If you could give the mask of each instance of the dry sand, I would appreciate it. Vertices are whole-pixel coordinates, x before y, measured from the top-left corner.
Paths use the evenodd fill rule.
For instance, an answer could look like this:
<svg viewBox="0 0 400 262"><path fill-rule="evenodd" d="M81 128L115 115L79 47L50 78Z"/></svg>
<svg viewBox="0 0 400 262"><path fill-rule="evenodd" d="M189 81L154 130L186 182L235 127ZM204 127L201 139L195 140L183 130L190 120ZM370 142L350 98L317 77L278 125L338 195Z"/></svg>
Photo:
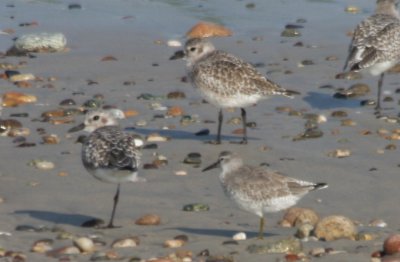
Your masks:
<svg viewBox="0 0 400 262"><path fill-rule="evenodd" d="M13 37L30 32L62 32L67 36L69 52L54 54L38 54L35 59L8 57L0 61L12 63L28 62L20 71L42 77L57 77L53 89L43 88L41 83L22 91L36 95L39 101L35 104L3 109L2 118L8 118L11 113L29 112L29 118L18 118L32 132L27 141L38 144L30 148L17 148L10 137L0 138L0 196L5 200L0 206L0 232L9 232L12 236L0 235L0 246L6 250L22 251L30 261L55 261L42 255L28 252L34 241L45 238L55 238L57 233L15 232L16 225L59 226L76 235L100 234L108 246L114 239L130 235L140 236L141 244L137 248L116 250L122 256L148 258L167 255L175 251L161 247L164 241L180 234L187 234L190 242L183 248L196 254L207 248L213 254L232 255L236 261L274 261L285 256L281 254L260 255L250 254L244 249L254 240L243 241L236 245L221 245L238 231L245 231L250 239L255 237L258 229L258 218L239 209L224 196L215 171L205 173L181 162L189 152L202 153L203 167L214 161L221 150L239 151L250 165L268 162L272 168L299 179L328 183L330 188L307 195L297 206L312 208L322 216L340 214L365 224L378 217L389 223L385 229L362 227L358 229L380 233L380 237L372 241L337 240L332 242L304 242L304 251L321 246L347 252L315 259L319 261L369 261L371 252L381 249L384 238L399 229L399 170L398 150L376 153L390 143L398 145L397 141L386 140L375 133L380 128L392 130L399 126L375 119L372 108L360 107L358 99L344 101L332 98L333 90L317 88L328 84L338 87L346 87L358 81L335 80L335 76L342 68L350 39L346 34L359 21L373 10L373 1L360 1L356 4L366 12L358 14L345 14L346 1L254 1L255 9L247 9L243 1L127 1L82 1L82 10L68 10L69 1L2 1L0 11L1 29L11 28L17 31L12 35L0 35L0 50L5 51L11 46ZM202 100L189 84L179 80L185 74L184 61L168 61L175 49L154 41L183 40L184 33L200 19L223 23L234 31L234 37L214 40L217 47L233 53L251 62L265 64L260 70L282 86L299 91L303 94L295 99L275 97L248 109L248 120L257 122L257 128L249 130L250 142L246 146L227 143L241 138L231 132L240 126L224 124L223 129L223 144L219 146L206 145L202 141L215 138L216 124L204 124L203 120L216 120L217 109L206 104L197 104ZM115 222L123 228L101 231L79 227L81 223L93 217L108 219L116 186L95 181L83 168L80 158L80 145L75 143L76 135L66 138L67 130L74 125L55 125L34 121L43 111L56 109L62 99L73 98L79 105L99 93L104 95L106 103L122 109L136 109L140 115L121 121L123 127L134 126L138 120L147 120L148 126L136 128L138 133L145 135L155 131L170 137L172 141L159 143L159 149L143 151L143 163L151 163L156 152L168 157L168 165L155 170L142 170L141 174L149 181L144 184L123 184ZM164 106L180 105L188 115L197 114L201 122L181 127L178 118L153 119L153 115L166 113L149 109L150 101L135 99L142 93L163 95L176 90L184 92L188 98L181 100L158 100ZM328 122L319 126L324 133L322 138L293 142L292 138L304 130L305 119L274 111L278 105L327 116ZM276 226L283 213L267 215L266 237L270 239L292 236L296 230ZM280 34L286 24L295 22L299 18L307 19L300 38L281 38ZM398 95L393 92L399 86L398 75L388 75L384 84L385 90L393 95L395 102L384 103L384 107L397 107ZM145 227L133 224L136 219L147 213L159 214L162 219L162 225ZM42 145L36 128L44 128L47 132L56 134L62 139L58 145ZM343 110L358 124L354 127L342 127L339 119L330 118L331 111ZM38 170L26 164L33 159L43 159L55 162L56 168L48 171ZM183 205L196 202L209 204L210 212L182 212ZM351 157L340 159L328 157L327 153L338 148L347 148L353 151ZM360 81L369 84L373 89L367 98L375 98L376 78L365 77ZM2 92L20 90L7 80L0 80ZM208 127L213 135L197 138L193 133ZM39 26L19 27L19 23L37 21ZM56 240L54 247L69 245L71 241ZM312 60L314 65L298 67L302 60ZM239 116L239 111L225 114L226 120ZM114 56L118 61L100 61L106 55ZM178 170L187 170L188 176L173 175ZM89 260L89 254L76 257L79 262ZM177 128L161 131L161 127L173 125ZM336 56L338 61L326 61L327 56ZM293 47L297 41L302 41L305 47ZM370 135L359 135L364 130L372 131ZM135 85L124 85L124 81L135 81ZM271 149L265 152L259 149L265 145ZM96 85L87 85L88 80L97 81ZM15 7L6 7L6 2L14 3ZM67 172L68 176L59 176L59 172ZM396 115L398 110L387 110ZM293 74L283 74L288 69Z"/></svg>

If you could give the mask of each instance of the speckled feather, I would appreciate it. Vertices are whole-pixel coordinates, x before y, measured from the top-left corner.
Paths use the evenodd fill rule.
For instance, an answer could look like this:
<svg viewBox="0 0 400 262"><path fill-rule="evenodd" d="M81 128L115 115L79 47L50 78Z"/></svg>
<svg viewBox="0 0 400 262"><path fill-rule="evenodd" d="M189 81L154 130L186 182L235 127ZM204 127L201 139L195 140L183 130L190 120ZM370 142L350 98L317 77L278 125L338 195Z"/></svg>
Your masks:
<svg viewBox="0 0 400 262"><path fill-rule="evenodd" d="M135 140L136 136L132 134L126 134L117 126L104 126L106 127L101 127L92 132L85 143L82 148L82 158L84 166L88 169L96 169L101 168L105 169L128 170L136 173L139 164L141 153L135 145Z"/></svg>
<svg viewBox="0 0 400 262"><path fill-rule="evenodd" d="M393 61L398 61L400 58L400 22L397 11L395 8L395 1L387 1L378 1L377 13L363 20L356 28L349 49L349 54L344 69L348 68L351 69L361 69L370 67L378 63ZM378 5L385 5L381 7Z"/></svg>

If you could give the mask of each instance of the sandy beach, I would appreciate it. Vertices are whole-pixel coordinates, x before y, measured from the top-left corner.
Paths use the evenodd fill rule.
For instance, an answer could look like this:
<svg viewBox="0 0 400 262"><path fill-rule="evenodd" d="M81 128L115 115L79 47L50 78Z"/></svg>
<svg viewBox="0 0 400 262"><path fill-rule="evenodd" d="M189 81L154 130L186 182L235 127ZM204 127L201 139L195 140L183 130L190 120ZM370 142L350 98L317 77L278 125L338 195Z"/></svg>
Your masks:
<svg viewBox="0 0 400 262"><path fill-rule="evenodd" d="M31 131L25 141L35 145L21 148L14 137L0 137L0 250L21 252L27 261L56 261L61 259L30 251L35 241L42 239L53 239L53 249L72 245L72 239L58 240L59 232L53 228L61 228L73 236L96 236L106 245L97 247L102 253L111 250L123 261L143 261L172 254L178 249L162 247L165 241L184 234L190 239L181 249L193 253L192 261L225 261L201 258L196 255L206 249L214 256L223 256L234 261L285 261L285 254L253 254L247 251L248 245L257 243L258 217L239 209L224 194L218 180L218 170L202 173L201 169L214 162L222 150L238 151L249 165L264 164L289 176L308 181L329 183L329 188L310 193L299 202L298 206L314 209L320 216L341 215L356 221L358 230L377 234L373 240L361 241L343 239L332 241L302 241L304 261L370 261L372 252L382 250L383 240L399 230L399 177L398 140L390 135L399 128L398 124L375 118L372 107L360 107L360 100L376 98L377 78L366 75L356 80L343 80L334 78L342 70L350 40L348 35L359 21L374 11L374 1L283 1L197 1L137 0L39 1L18 0L2 2L0 10L0 30L9 34L0 34L0 52L5 53L13 44L13 38L29 33L46 32L60 32L66 36L68 50L64 52L34 54L34 58L5 56L0 59L0 64L22 65L15 69L22 73L31 73L42 81L34 80L28 88L18 87L7 79L0 79L1 95L12 90L37 96L37 102L2 109L1 119L16 119ZM283 87L301 92L297 98L273 97L247 109L248 122L256 122L256 127L248 129L249 141L247 145L232 144L228 141L237 141L242 137L232 132L242 126L227 123L231 118L240 117L240 110L226 112L221 145L211 145L203 142L214 139L216 132L217 108L205 103L189 83L182 81L185 71L185 61L170 61L169 57L179 48L167 46L169 40L185 41L185 33L200 20L222 24L233 31L233 37L211 39L217 48L230 52L258 66L258 70ZM139 174L147 179L146 183L126 183L121 185L121 196L115 220L121 228L106 230L80 227L82 223L95 217L108 221L116 185L103 183L90 176L82 165L80 156L81 144L75 142L79 134L69 134L67 130L83 121L84 115L75 115L71 123L59 124L43 121L42 112L61 109L60 102L66 99L75 100L77 109L98 94L104 97L104 104L139 113L121 121L121 126L144 137L155 132L170 139L165 142L157 142L158 148L143 150L142 164L152 163L159 155L165 156L169 163L154 169L141 169ZM324 136L314 139L292 140L305 130L306 118L278 111L277 107L288 107L294 112L324 116L327 121L318 125ZM283 212L266 215L266 242L294 236L296 229L279 227ZM385 114L397 116L399 96L395 91L400 85L398 74L387 74L384 84L384 97L393 97L393 102L384 102ZM364 96L352 99L337 99L332 96L338 88L347 88L356 83L366 83L372 90ZM136 247L115 249L110 246L113 241L128 236L138 236L141 243ZM166 117L166 109L178 105L194 122L183 126L180 117ZM146 214L158 214L161 218L161 225L139 226L134 221ZM299 25L300 37L282 37L281 33L289 23ZM181 209L192 202L209 205L210 211L186 212ZM190 152L201 153L201 165L195 166L182 163ZM56 165L52 170L42 170L30 165L33 160L48 160ZM308 253L318 246L341 252L314 257ZM91 261L94 251L70 256L68 261ZM42 143L42 134L56 134L61 141L56 144ZM225 244L238 232L246 232L248 240ZM350 156L341 158L329 156L336 149L351 150ZM175 91L184 92L186 99L166 99L167 94ZM387 222L387 227L367 226L376 218ZM47 228L38 232L17 229L24 225ZM356 5L361 11L353 14L344 11L348 5ZM210 136L196 136L195 132L209 128ZM331 117L334 111L345 111L348 117ZM138 99L142 94L151 94L154 100ZM351 120L351 126L343 125L343 119ZM22 113L28 113L28 117L12 117ZM176 171L185 171L187 175L177 176ZM72 4L77 4L82 8L68 8Z"/></svg>

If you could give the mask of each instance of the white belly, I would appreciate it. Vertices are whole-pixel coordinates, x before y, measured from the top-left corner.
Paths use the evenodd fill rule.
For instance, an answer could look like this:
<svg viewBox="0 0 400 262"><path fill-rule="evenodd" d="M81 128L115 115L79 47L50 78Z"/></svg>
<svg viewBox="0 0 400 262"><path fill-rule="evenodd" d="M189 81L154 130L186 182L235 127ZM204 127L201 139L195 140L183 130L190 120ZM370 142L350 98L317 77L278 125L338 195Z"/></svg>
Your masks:
<svg viewBox="0 0 400 262"><path fill-rule="evenodd" d="M232 95L226 96L212 92L202 89L196 88L204 98L207 101L215 106L220 108L237 107L239 108L246 107L254 105L262 98L261 96L257 94L249 95L240 94L240 93Z"/></svg>
<svg viewBox="0 0 400 262"><path fill-rule="evenodd" d="M367 69L370 74L374 76L376 76L381 74L385 72L391 68L398 63L395 61L389 61L385 62L377 63L372 66L368 68Z"/></svg>
<svg viewBox="0 0 400 262"><path fill-rule="evenodd" d="M121 170L106 169L102 169L98 168L100 169L88 169L89 173L95 177L95 178L100 180L104 182L114 183L131 182L142 182L147 181L143 178L138 177L138 173L125 170L121 171Z"/></svg>

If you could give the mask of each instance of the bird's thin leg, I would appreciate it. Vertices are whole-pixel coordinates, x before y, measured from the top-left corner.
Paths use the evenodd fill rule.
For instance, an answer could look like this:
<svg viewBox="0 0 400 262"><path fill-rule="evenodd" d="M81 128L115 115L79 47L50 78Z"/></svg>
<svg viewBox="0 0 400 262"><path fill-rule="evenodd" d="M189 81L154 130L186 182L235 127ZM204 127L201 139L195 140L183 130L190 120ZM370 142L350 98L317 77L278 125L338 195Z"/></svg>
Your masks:
<svg viewBox="0 0 400 262"><path fill-rule="evenodd" d="M218 128L217 135L216 144L221 144L221 131L223 119L223 114L222 109L220 109L218 117Z"/></svg>
<svg viewBox="0 0 400 262"><path fill-rule="evenodd" d="M380 114L381 108L380 101L381 103L381 93L383 82L384 77L384 73L383 72L380 76L379 80L378 81L377 99L377 101L375 109L375 114L378 115Z"/></svg>
<svg viewBox="0 0 400 262"><path fill-rule="evenodd" d="M241 108L241 115L243 127L243 139L241 143L243 144L247 144L247 127L246 112L244 108Z"/></svg>
<svg viewBox="0 0 400 262"><path fill-rule="evenodd" d="M115 227L113 223L114 218L117 204L118 204L119 197L120 191L120 184L118 184L116 194L115 192L113 207L110 220L109 225L108 223L107 228L113 228Z"/></svg>
<svg viewBox="0 0 400 262"><path fill-rule="evenodd" d="M259 230L258 239L263 239L264 237L264 217L262 216L260 217Z"/></svg>

